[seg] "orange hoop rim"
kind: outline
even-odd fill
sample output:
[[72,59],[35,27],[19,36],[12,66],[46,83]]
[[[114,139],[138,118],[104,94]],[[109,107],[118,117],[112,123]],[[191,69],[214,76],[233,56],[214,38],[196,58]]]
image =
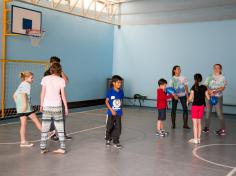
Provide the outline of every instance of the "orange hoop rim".
[[26,33],[28,36],[37,37],[41,37],[45,32],[45,31],[37,29],[28,29],[27,28]]

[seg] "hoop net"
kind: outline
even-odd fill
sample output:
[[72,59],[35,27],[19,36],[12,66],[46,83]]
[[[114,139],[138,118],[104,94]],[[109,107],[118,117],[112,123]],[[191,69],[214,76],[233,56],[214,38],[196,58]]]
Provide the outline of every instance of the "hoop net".
[[26,29],[26,34],[28,35],[31,41],[31,45],[34,46],[39,46],[40,42],[43,38],[45,33],[45,31],[33,29],[28,29],[27,31]]

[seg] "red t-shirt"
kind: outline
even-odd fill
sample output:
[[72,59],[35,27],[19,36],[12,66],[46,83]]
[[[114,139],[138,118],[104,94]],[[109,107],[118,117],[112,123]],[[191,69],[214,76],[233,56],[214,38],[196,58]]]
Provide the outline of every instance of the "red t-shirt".
[[167,107],[167,100],[173,97],[173,95],[167,95],[165,91],[163,89],[159,88],[157,90],[157,109],[166,109]]

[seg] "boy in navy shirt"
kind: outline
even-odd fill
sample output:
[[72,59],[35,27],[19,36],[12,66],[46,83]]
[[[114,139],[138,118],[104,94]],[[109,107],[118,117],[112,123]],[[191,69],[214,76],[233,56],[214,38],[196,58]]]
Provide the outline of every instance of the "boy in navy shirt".
[[122,100],[124,96],[123,90],[121,89],[123,78],[118,75],[114,75],[112,78],[112,83],[113,87],[107,92],[106,100],[105,102],[108,109],[107,111],[106,130],[106,145],[109,146],[111,145],[111,140],[113,140],[114,146],[114,147],[118,148],[122,148],[122,147],[119,142],[119,140],[121,132],[121,118],[123,114],[122,109]]

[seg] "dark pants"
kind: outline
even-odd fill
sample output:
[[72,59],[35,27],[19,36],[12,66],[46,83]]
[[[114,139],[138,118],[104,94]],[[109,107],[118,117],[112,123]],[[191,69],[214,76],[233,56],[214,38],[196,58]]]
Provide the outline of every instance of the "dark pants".
[[[62,113],[63,117],[64,131],[64,135],[67,136],[66,133],[65,120],[66,122],[65,109],[63,102],[62,105]],[[55,126],[53,118],[51,120],[50,131],[52,131],[56,129]]]
[[119,139],[121,134],[121,130],[122,126],[121,121],[121,116],[108,116],[106,122],[106,140],[112,140],[113,138],[113,143],[116,144],[120,143],[119,142]]
[[[183,110],[183,118],[184,126],[188,126],[188,112],[187,101],[187,97],[185,96],[181,97],[178,97],[181,103]],[[175,127],[176,113],[178,102],[179,101],[173,98],[172,101],[172,110],[171,115],[172,123],[172,127]]]

